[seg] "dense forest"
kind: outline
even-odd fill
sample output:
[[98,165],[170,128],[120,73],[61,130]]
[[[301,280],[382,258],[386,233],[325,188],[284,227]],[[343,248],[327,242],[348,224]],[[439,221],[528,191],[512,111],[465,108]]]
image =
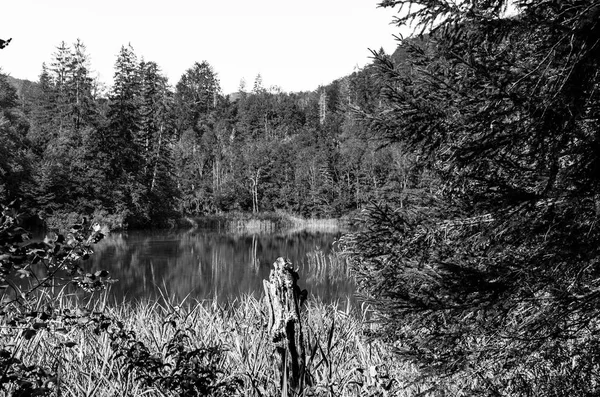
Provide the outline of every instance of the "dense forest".
[[313,92],[285,93],[276,87],[264,88],[259,74],[249,91],[241,81],[239,92],[223,96],[217,73],[207,61],[194,63],[181,77],[175,87],[170,87],[158,64],[139,57],[130,45],[121,48],[116,59],[113,84],[107,92],[91,75],[92,67],[84,44],[78,39],[72,46],[60,42],[47,64],[42,65],[39,80],[35,82],[18,80],[4,74],[0,74],[1,118],[0,129],[0,201],[7,202],[18,197],[30,208],[48,214],[50,223],[71,223],[82,215],[93,216],[115,227],[161,225],[182,216],[197,216],[235,211],[258,212],[278,210],[309,217],[339,217],[350,213],[404,183],[405,157],[395,148],[378,148],[377,144],[367,141],[364,126],[352,108],[373,108],[377,100],[377,83],[370,65]]

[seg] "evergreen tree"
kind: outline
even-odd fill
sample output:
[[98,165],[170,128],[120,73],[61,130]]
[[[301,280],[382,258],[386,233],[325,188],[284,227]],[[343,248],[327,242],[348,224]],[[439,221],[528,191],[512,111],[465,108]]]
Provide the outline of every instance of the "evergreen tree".
[[266,89],[264,88],[261,74],[259,73],[256,77],[254,83],[252,91],[253,94],[260,94],[266,91]]
[[78,39],[72,50],[63,41],[54,53],[51,68],[47,68],[44,63],[37,87],[36,96],[32,99],[30,117],[33,125],[29,135],[35,151],[39,157],[35,170],[37,205],[46,209],[51,207],[62,212],[91,212],[95,195],[88,191],[90,186],[99,183],[89,178],[89,171],[94,162],[90,160],[90,136],[96,127],[98,116],[97,105],[92,93],[93,81],[89,76],[89,58],[85,52],[85,46]]
[[220,93],[219,81],[213,68],[204,60],[201,64],[197,62],[183,74],[176,86],[175,98],[177,133],[179,140],[175,152],[177,179],[182,195],[182,206],[184,211],[197,214],[215,212],[214,195],[212,191],[215,156],[214,152],[216,115],[218,110]]
[[142,101],[140,109],[140,131],[138,135],[138,145],[141,149],[141,155],[144,166],[144,176],[146,188],[151,196],[152,204],[152,218],[156,220],[160,213],[165,214],[174,209],[174,200],[177,196],[173,174],[174,165],[173,158],[173,150],[175,129],[173,117],[173,96],[169,88],[167,78],[160,73],[160,69],[155,62],[142,62],[140,66],[141,74],[141,91]]
[[8,82],[7,75],[0,73],[0,200],[6,202],[19,198],[31,200],[31,158],[26,137],[29,125],[24,115],[20,110],[18,104],[18,99],[15,88]]
[[85,126],[95,123],[96,107],[93,96],[94,86],[94,81],[90,76],[89,57],[86,52],[86,46],[78,39],[74,44],[70,59],[69,70],[69,75],[66,84],[68,99],[68,114],[75,132],[79,131]]
[[95,144],[95,166],[106,179],[104,201],[109,208],[110,212],[128,214],[130,222],[143,222],[149,219],[149,206],[145,188],[143,174],[144,164],[141,156],[143,152],[140,146],[141,120],[140,110],[141,106],[141,85],[138,59],[133,49],[130,45],[122,47],[117,57],[115,68],[114,82],[110,92],[106,125],[95,133],[93,140]]
[[442,183],[403,202],[390,202],[372,207],[365,217],[365,231],[347,238],[347,247],[360,285],[379,309],[385,336],[403,356],[420,364],[431,383],[431,392],[521,396],[597,395],[598,331],[600,232],[598,225],[600,188],[599,121],[600,6],[593,0],[517,1],[521,13],[511,18],[502,16],[506,1],[421,1],[385,1],[383,5],[407,6],[398,23],[412,21],[431,34],[426,43],[403,41],[409,61],[400,66],[383,54],[374,54],[383,89],[382,102],[365,113],[379,139],[388,144],[399,142],[419,154],[419,165],[435,173]]
[[38,88],[36,94],[32,99],[32,110],[29,115],[31,127],[28,136],[35,152],[41,154],[49,140],[51,140],[55,134],[56,100],[56,94],[53,80],[51,76],[50,72],[45,63],[42,66],[42,71],[39,77],[38,84]]
[[130,45],[122,47],[116,61],[115,68],[114,82],[110,94],[110,102],[108,116],[108,125],[104,138],[107,145],[107,152],[111,157],[111,170],[116,176],[120,173],[130,174],[131,177],[139,171],[141,164],[138,137],[140,133],[140,123],[141,87],[138,61],[133,49]]
[[211,65],[208,62],[204,61],[200,63],[196,62],[193,66],[184,73],[176,86],[175,98],[178,114],[178,129],[180,133],[189,128],[198,130],[198,123],[203,115],[206,115],[216,108],[217,98],[220,93],[220,87],[218,78]]
[[55,106],[54,113],[56,129],[55,134],[60,135],[64,129],[70,127],[68,124],[70,120],[68,116],[69,111],[68,100],[69,102],[68,82],[72,67],[71,50],[63,40],[56,49],[51,64],[52,79],[55,93]]

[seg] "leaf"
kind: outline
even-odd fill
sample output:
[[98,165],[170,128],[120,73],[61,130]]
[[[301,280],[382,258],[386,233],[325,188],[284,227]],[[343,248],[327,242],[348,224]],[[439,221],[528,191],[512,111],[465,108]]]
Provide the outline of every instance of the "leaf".
[[38,330],[38,329],[47,328],[47,323],[45,322],[37,322],[33,324],[33,329]]
[[37,332],[36,330],[32,329],[27,329],[23,331],[23,337],[27,340],[29,340],[34,337]]

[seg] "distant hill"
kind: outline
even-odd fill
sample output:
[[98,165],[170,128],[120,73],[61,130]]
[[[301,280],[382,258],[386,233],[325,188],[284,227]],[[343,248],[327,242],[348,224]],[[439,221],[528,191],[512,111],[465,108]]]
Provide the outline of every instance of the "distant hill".
[[19,96],[22,91],[23,87],[26,83],[31,84],[33,83],[28,80],[20,79],[18,79],[13,77],[9,75],[7,77],[8,82],[16,89],[19,94]]
[[430,35],[424,35],[421,37],[415,37],[404,40],[406,44],[399,44],[396,49],[391,56],[393,62],[397,65],[403,64],[407,62],[409,55],[407,49],[407,44],[411,44],[419,46],[425,46],[430,43]]
[[9,75],[7,77],[8,82],[17,90],[17,94],[19,98],[30,97],[34,95],[36,90],[37,92],[38,83],[25,79],[21,79],[15,78]]

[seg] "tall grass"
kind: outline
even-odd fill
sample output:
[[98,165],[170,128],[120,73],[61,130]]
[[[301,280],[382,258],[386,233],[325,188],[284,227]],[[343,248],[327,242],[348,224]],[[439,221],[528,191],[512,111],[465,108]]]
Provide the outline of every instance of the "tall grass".
[[326,280],[339,282],[340,281],[346,281],[352,279],[349,266],[347,265],[346,258],[343,254],[334,248],[330,253],[326,254],[319,248],[318,248],[306,254],[306,262],[301,263],[302,274],[308,275],[306,280],[310,282],[318,281],[322,283]]
[[191,226],[195,228],[201,227],[220,228],[229,233],[238,234],[248,234],[271,233],[283,231],[290,233],[305,231],[331,233],[335,233],[347,229],[349,223],[345,220],[334,218],[327,219],[305,218],[283,211],[278,210],[273,212],[247,213],[239,212],[233,212],[220,215],[211,215],[199,218],[186,217],[180,221],[181,226]]
[[334,218],[325,219],[307,218],[298,217],[292,214],[280,212],[280,215],[288,227],[293,230],[299,230],[297,231],[307,230],[319,232],[324,232],[335,233],[341,230],[345,225],[340,219]]
[[227,231],[233,234],[260,234],[267,233],[265,234],[273,233],[279,229],[278,222],[271,219],[256,219],[252,218],[250,219],[233,219],[227,221]]
[[[58,324],[38,333],[31,339],[25,340],[22,334],[4,327],[0,329],[0,343],[19,345],[17,353],[24,364],[53,369],[57,374],[51,386],[59,395],[88,396],[150,396],[179,395],[175,390],[164,387],[166,378],[178,375],[166,366],[163,371],[160,384],[144,381],[148,368],[136,367],[132,371],[131,360],[142,360],[135,346],[144,346],[143,364],[161,362],[180,368],[189,368],[172,360],[173,341],[181,339],[186,353],[216,347],[219,353],[213,361],[215,376],[212,386],[215,395],[271,396],[279,394],[279,380],[275,378],[273,347],[266,329],[265,308],[260,300],[249,295],[228,304],[218,304],[214,301],[192,302],[175,302],[165,295],[160,301],[149,301],[120,305],[109,305],[101,300],[82,302],[70,299],[64,299],[60,312],[73,314],[70,321],[75,325],[68,327]],[[308,385],[304,395],[342,396],[377,395],[411,395],[411,388],[403,389],[414,375],[414,370],[395,359],[387,346],[381,342],[367,338],[370,325],[366,320],[366,309],[360,310],[347,306],[346,310],[339,310],[337,304],[325,304],[321,302],[309,302],[303,311],[302,319],[306,332]],[[136,342],[118,347],[115,335],[120,332]],[[220,392],[219,385],[236,385],[227,393]],[[177,360],[192,356],[180,354]],[[86,317],[75,315],[82,312],[88,313]],[[103,323],[105,328],[97,331]]]

